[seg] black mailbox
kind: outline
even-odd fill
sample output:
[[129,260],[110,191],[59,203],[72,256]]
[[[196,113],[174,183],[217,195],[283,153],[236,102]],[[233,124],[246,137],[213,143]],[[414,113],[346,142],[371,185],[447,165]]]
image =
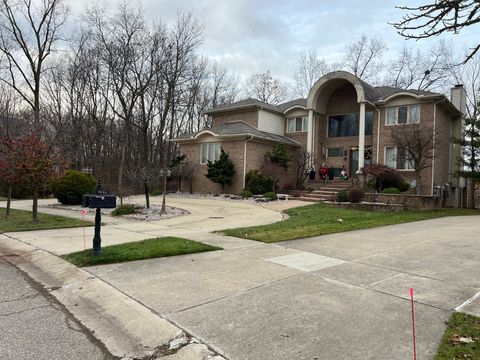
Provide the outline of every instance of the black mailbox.
[[104,194],[99,195],[95,194],[85,194],[82,198],[82,206],[84,207],[95,208],[115,208],[116,206],[116,195]]

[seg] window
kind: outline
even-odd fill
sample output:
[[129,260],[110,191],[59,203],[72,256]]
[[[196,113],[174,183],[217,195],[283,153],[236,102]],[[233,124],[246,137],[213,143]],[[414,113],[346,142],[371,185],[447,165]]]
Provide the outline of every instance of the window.
[[215,161],[219,160],[221,152],[221,144],[219,143],[202,143],[201,146],[201,158],[200,162],[201,164],[205,164],[209,161]]
[[385,163],[388,167],[400,170],[413,170],[412,161],[407,159],[405,154],[405,150],[400,148],[395,147],[386,147],[385,152]]
[[[329,117],[328,126],[328,137],[340,137],[359,136],[359,113],[351,113],[349,114],[335,115]],[[365,135],[372,135],[373,127],[373,112],[366,112],[365,117]]]
[[388,125],[407,124],[420,123],[420,105],[412,105],[410,106],[403,106],[393,107],[387,108],[387,115],[386,124]]
[[293,118],[288,118],[287,121],[287,132],[291,133],[294,132],[304,132],[308,130],[308,117],[295,117]]
[[344,157],[344,149],[342,148],[327,148],[327,157],[331,158],[334,157]]

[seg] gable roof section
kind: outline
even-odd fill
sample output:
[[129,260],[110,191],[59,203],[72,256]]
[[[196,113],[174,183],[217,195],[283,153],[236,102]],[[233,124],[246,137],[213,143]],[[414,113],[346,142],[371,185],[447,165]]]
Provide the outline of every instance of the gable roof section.
[[240,120],[225,123],[216,127],[209,128],[193,133],[182,135],[171,141],[182,142],[195,141],[200,136],[204,134],[210,134],[219,139],[226,139],[239,136],[252,137],[256,139],[269,141],[286,144],[286,145],[299,146],[299,143],[287,137],[267,132],[261,131]]
[[379,87],[374,88],[376,95],[376,101],[381,101],[393,95],[402,93],[411,94],[417,96],[429,97],[430,96],[443,96],[443,94],[420,90],[407,89],[403,89],[386,86]]
[[220,106],[206,111],[205,114],[209,115],[233,110],[250,109],[262,109],[271,111],[277,113],[283,113],[275,106],[256,99],[250,98],[246,98],[248,99],[241,100],[233,103]]

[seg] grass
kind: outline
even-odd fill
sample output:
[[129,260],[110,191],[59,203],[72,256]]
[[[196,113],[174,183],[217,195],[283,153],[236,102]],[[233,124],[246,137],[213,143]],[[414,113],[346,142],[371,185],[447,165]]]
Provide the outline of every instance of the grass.
[[[462,313],[453,313],[447,324],[447,328],[444,334],[435,358],[435,360],[476,359],[480,359],[480,318]],[[460,341],[460,338],[470,339],[474,342],[468,343]]]
[[181,238],[171,237],[164,237],[160,238],[149,239],[137,242],[133,242],[103,247],[101,256],[93,257],[90,250],[85,253],[81,251],[62,256],[66,260],[78,266],[88,266],[140,260],[154,258],[196,253],[217,250],[221,250],[221,248]]
[[86,226],[93,225],[89,222],[84,223],[80,220],[60,216],[38,213],[38,222],[32,222],[32,213],[29,211],[11,209],[11,213],[8,219],[5,218],[6,208],[0,208],[0,233],[11,232],[37,230],[67,228]]
[[[379,212],[332,207],[325,204],[318,203],[312,205],[294,208],[284,211],[289,215],[289,219],[279,222],[273,224],[253,227],[230,229],[222,231],[226,235],[250,239],[268,243],[322,235],[353,230],[370,228],[382,226],[449,216],[472,215],[480,215],[480,211],[476,210],[460,209],[443,209],[423,211]],[[342,223],[337,219],[344,219]]]

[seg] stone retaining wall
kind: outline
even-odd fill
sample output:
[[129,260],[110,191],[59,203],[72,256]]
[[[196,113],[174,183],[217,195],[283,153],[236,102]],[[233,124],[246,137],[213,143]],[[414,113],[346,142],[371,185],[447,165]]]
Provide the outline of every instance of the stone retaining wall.
[[420,196],[409,194],[393,194],[371,193],[366,193],[363,201],[376,203],[395,204],[403,205],[406,208],[425,209],[423,210],[431,209],[435,209],[442,208],[442,198],[437,196],[438,197],[426,196]]

